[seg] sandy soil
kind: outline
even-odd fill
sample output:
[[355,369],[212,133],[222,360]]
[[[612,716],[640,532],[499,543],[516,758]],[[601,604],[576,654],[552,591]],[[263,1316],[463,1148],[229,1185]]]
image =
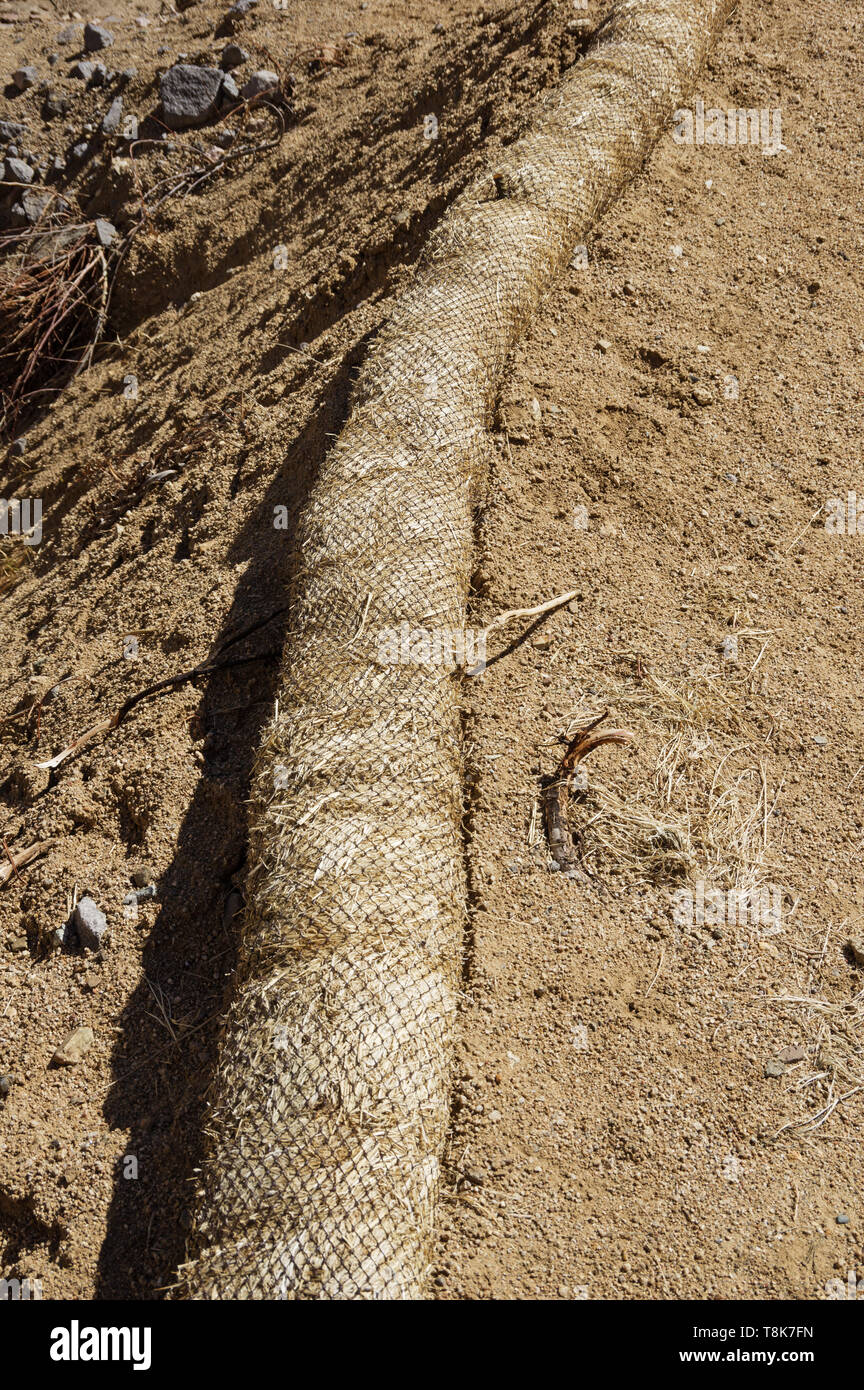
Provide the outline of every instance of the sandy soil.
[[[860,537],[826,531],[825,504],[857,488],[864,357],[860,19],[839,0],[811,9],[745,0],[701,85],[705,104],[780,110],[784,151],[665,143],[549,301],[515,357],[496,432],[497,464],[479,515],[473,622],[575,589],[579,596],[543,622],[508,629],[483,675],[465,681],[466,837],[472,901],[452,1130],[432,1286],[436,1298],[827,1298],[826,1282],[864,1271],[861,1200],[863,953],[860,799],[864,746],[856,647],[862,620]],[[354,371],[428,231],[470,175],[517,133],[533,98],[578,57],[582,32],[563,3],[474,12],[460,4],[293,5],[249,16],[235,35],[254,62],[296,76],[293,115],[240,134],[270,147],[218,170],[194,192],[155,203],[157,181],[176,182],[217,129],[187,132],[129,159],[108,140],[62,190],[84,216],[111,216],[122,233],[148,213],[117,278],[109,333],[92,366],[41,412],[19,420],[27,452],[6,459],[3,495],[43,498],[43,543],[3,542],[5,635],[0,672],[2,838],[11,851],[50,838],[48,851],[0,888],[0,1134],[0,1273],[41,1278],[45,1298],[157,1298],[181,1258],[218,1023],[230,980],[246,845],[245,800],[257,732],[273,697],[297,509],[345,412]],[[66,118],[43,121],[38,92],[5,97],[1,119],[29,121],[23,147],[49,162],[106,110],[112,94],[63,76],[76,51],[55,42],[68,17],[0,4],[2,71],[31,62],[70,98]],[[111,67],[138,70],[123,88],[125,109],[153,113],[156,74],[181,54],[213,62],[226,7],[207,0],[176,15],[146,3],[113,7]],[[593,754],[571,808],[585,873],[572,881],[551,870],[538,799],[569,735],[605,708],[636,742]],[[781,905],[780,921],[676,921],[675,892],[698,883],[724,890],[764,885]],[[38,768],[137,691],[218,655],[248,659],[146,700],[52,771]],[[54,943],[77,895],[91,894],[109,916],[111,943],[97,954]],[[52,1067],[53,1051],[79,1025],[95,1036],[81,1065]],[[124,912],[134,874],[157,885],[156,897]],[[439,120],[439,140],[423,139],[429,112]]]

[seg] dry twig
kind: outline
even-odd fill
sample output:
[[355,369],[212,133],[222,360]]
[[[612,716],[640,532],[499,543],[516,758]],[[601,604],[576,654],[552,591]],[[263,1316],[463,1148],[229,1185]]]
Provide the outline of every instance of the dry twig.
[[562,871],[573,872],[577,870],[578,864],[567,822],[567,806],[571,780],[580,761],[596,748],[608,743],[625,744],[633,741],[635,736],[627,730],[610,730],[604,733],[592,733],[594,729],[608,717],[608,709],[588,725],[579,730],[570,742],[558,768],[544,790],[543,805],[551,855]]

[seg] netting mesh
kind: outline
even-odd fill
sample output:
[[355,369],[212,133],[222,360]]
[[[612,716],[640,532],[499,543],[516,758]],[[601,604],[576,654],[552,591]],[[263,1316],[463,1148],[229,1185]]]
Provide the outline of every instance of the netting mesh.
[[257,758],[248,899],[234,997],[225,1025],[208,1124],[209,1152],[200,1174],[192,1238],[173,1296],[192,1298],[415,1298],[423,1295],[442,1147],[448,1122],[450,1060],[464,921],[458,686],[450,662],[414,635],[461,632],[472,560],[472,488],[482,473],[497,388],[513,341],[597,218],[640,166],[685,96],[734,0],[625,0],[603,21],[590,52],[536,109],[528,134],[460,196],[429,241],[411,288],[398,300],[361,373],[349,421],[325,462],[301,522],[301,564],[276,713]]

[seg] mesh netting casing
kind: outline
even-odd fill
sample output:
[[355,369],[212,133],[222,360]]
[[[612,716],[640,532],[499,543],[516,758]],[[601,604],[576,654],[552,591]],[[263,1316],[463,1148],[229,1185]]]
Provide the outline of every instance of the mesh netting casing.
[[411,288],[398,300],[359,377],[350,418],[322,468],[301,521],[301,563],[276,712],[256,761],[248,896],[234,996],[222,1040],[187,1263],[180,1269],[175,1298],[413,1298],[423,1295],[441,1155],[448,1122],[450,1059],[464,920],[458,683],[446,666],[381,660],[380,633],[390,629],[461,630],[472,563],[472,486],[481,474],[498,384],[513,344],[542,297],[602,212],[637,170],[683,100],[734,0],[623,0],[603,23],[589,53],[540,104],[528,132],[460,196],[428,242]]

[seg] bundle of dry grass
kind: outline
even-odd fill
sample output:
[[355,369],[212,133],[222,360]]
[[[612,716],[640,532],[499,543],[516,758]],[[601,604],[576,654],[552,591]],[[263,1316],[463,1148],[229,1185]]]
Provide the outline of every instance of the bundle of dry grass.
[[212,1095],[209,1153],[203,1167],[188,1261],[180,1272],[177,1293],[192,1298],[413,1298],[424,1288],[440,1156],[448,1118],[448,1077],[464,910],[457,682],[439,666],[383,660],[379,636],[401,626],[462,630],[472,551],[471,489],[483,470],[488,426],[507,356],[537,304],[596,219],[640,166],[679,107],[732,0],[624,0],[600,28],[592,51],[544,101],[529,132],[457,200],[429,243],[412,288],[399,300],[357,383],[353,412],[312,493],[299,541],[302,563],[278,706],[258,757],[251,873],[240,966]]
[[102,331],[108,292],[106,257],[90,222],[53,231],[38,227],[0,237],[0,424],[11,433],[24,405],[54,387],[87,360]]
[[[622,875],[630,881],[674,885],[682,880],[707,878],[714,886],[747,895],[758,889],[769,875],[768,828],[776,794],[768,785],[765,751],[755,718],[745,716],[741,697],[751,689],[746,676],[735,676],[709,665],[674,683],[647,669],[634,681],[611,675],[602,682],[609,704],[637,730],[646,774],[642,786],[629,779],[626,791],[592,776],[584,796],[580,831],[584,863],[595,871]],[[589,717],[594,704],[586,699],[571,712],[570,723],[577,726]]]

